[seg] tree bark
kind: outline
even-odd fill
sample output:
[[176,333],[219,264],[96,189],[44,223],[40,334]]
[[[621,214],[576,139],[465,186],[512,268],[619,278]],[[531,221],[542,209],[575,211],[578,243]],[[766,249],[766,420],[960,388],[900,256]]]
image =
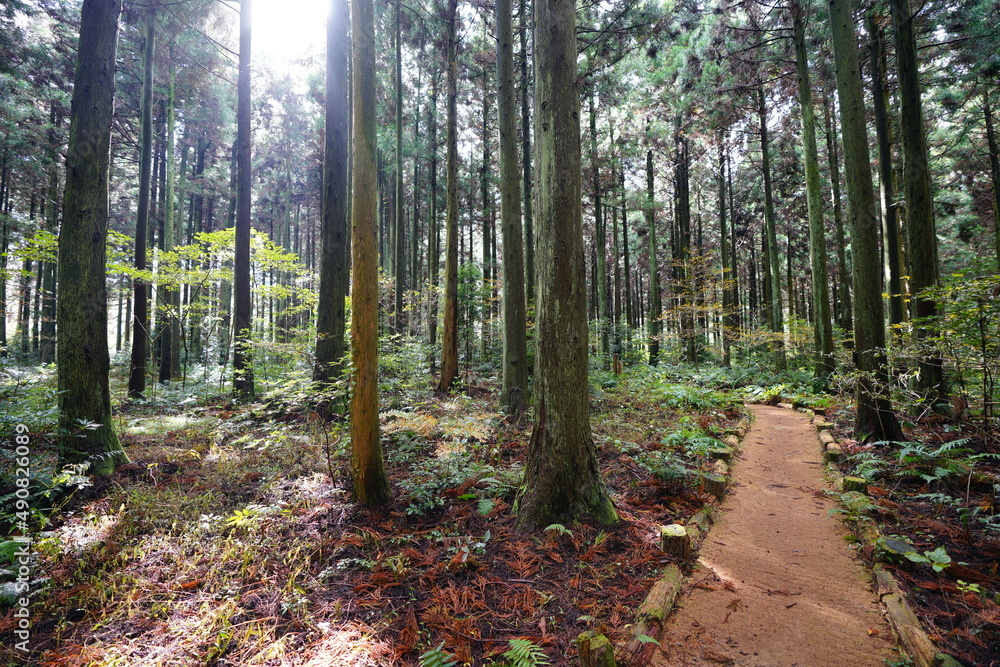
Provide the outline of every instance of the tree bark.
[[555,522],[567,523],[580,518],[606,526],[619,520],[598,468],[589,420],[588,337],[583,252],[581,159],[575,1],[571,0],[535,0],[535,75],[536,161],[538,168],[537,344],[535,418],[523,481],[515,502],[518,530],[538,529]]
[[512,0],[496,0],[498,109],[500,191],[503,273],[503,359],[501,405],[518,420],[528,408],[527,349],[524,277],[524,251],[522,238],[520,193],[514,76],[512,18]]
[[609,320],[606,247],[607,241],[606,224],[603,213],[602,195],[597,150],[597,131],[595,101],[595,84],[592,80],[589,85],[589,118],[590,144],[589,148],[592,174],[592,186],[595,226],[596,275],[593,280],[597,296],[597,322],[600,345],[599,352],[601,367],[605,370],[610,369],[610,351]]
[[993,194],[995,246],[996,254],[997,271],[1000,272],[1000,144],[995,133],[989,87],[983,91],[983,108],[989,153]]
[[810,265],[812,274],[812,294],[815,337],[817,344],[815,364],[815,378],[822,386],[826,386],[830,375],[834,372],[834,346],[828,286],[825,228],[822,208],[820,178],[813,103],[805,38],[805,30],[802,7],[799,0],[793,0],[791,7],[793,19],[793,39],[795,47],[799,102],[802,122],[803,154],[809,224]]
[[346,311],[345,304],[348,288],[347,254],[348,214],[348,163],[350,159],[348,128],[350,113],[348,92],[349,8],[347,0],[331,0],[327,31],[325,146],[323,173],[323,187],[319,300],[317,304],[317,331],[316,356],[313,380],[329,384],[342,375],[345,350]]
[[899,226],[895,201],[895,177],[892,161],[892,140],[888,106],[888,93],[885,86],[884,75],[885,52],[883,31],[878,25],[878,18],[873,8],[868,14],[868,26],[871,52],[870,61],[874,118],[879,155],[879,180],[881,193],[883,242],[886,270],[889,288],[889,326],[902,324],[904,317],[904,299],[901,277],[901,252],[899,240]]
[[252,309],[250,275],[251,203],[251,151],[250,114],[251,0],[241,0],[237,119],[237,210],[234,267],[234,340],[233,381],[234,395],[237,400],[248,402],[253,400],[255,394],[251,345]]
[[837,300],[837,324],[846,332],[853,331],[853,307],[850,288],[850,274],[847,267],[846,237],[844,227],[840,188],[840,162],[837,137],[834,119],[835,113],[828,96],[824,96],[824,103],[827,149],[830,172],[834,222],[836,235],[838,276],[840,288],[840,294]]
[[[658,245],[656,233],[653,152],[651,146],[647,146],[646,159],[646,183],[647,187],[645,215],[648,232],[648,259],[650,275],[647,320],[648,342],[647,347],[649,365],[656,366],[659,360],[660,340],[662,333],[662,315],[658,255]],[[647,144],[651,143],[650,130],[650,120],[647,119]]]
[[[141,118],[138,207],[135,237],[135,250],[134,263],[137,271],[146,271],[147,239],[147,229],[149,222],[153,134],[152,129],[153,84],[154,74],[153,64],[155,35],[155,9],[151,9],[147,18],[147,27],[144,47],[142,95],[140,111]],[[128,384],[128,395],[132,398],[141,398],[145,391],[149,333],[149,316],[146,281],[134,278],[133,332],[130,369]]]
[[442,365],[438,391],[449,391],[458,373],[458,310],[457,298],[458,276],[458,221],[458,188],[457,115],[457,0],[449,0],[447,19],[448,31],[447,84],[447,136],[446,140],[447,162],[447,191],[445,265],[444,322],[442,337]]
[[58,367],[60,457],[63,462],[89,462],[91,474],[110,474],[116,466],[129,462],[112,425],[109,379],[110,361],[107,336],[106,241],[108,219],[110,143],[113,116],[118,24],[122,0],[83,0],[67,157],[62,229],[59,236]]
[[401,12],[401,0],[395,0],[394,6],[395,46],[395,130],[394,206],[393,259],[394,275],[394,307],[393,330],[400,335],[404,330],[403,297],[406,285],[405,238],[405,203],[403,193],[403,154],[402,131],[403,119],[402,96],[402,77]]
[[[922,292],[939,284],[937,241],[926,137],[923,119],[916,44],[912,17],[908,0],[889,0],[895,36],[897,71],[899,85],[901,140],[904,165],[904,190],[907,219],[906,223],[911,297],[913,305],[914,331],[918,345],[926,345],[925,341],[932,336],[938,313],[938,305],[935,299]],[[947,395],[942,361],[936,352],[926,351],[919,361],[918,385],[931,402],[942,401]]]
[[353,39],[353,182],[352,215],[353,236],[352,249],[352,350],[354,377],[351,405],[352,472],[355,496],[360,503],[368,505],[382,504],[391,498],[380,441],[378,403],[378,276],[377,258],[378,201],[376,160],[377,156],[374,13],[372,0],[353,0],[351,7]]
[[764,189],[765,228],[768,263],[770,310],[770,325],[775,338],[772,347],[774,354],[775,367],[779,371],[786,371],[786,359],[784,347],[783,318],[783,307],[781,291],[781,270],[777,244],[776,227],[770,169],[769,136],[767,125],[767,111],[765,94],[762,85],[757,90]]
[[535,297],[535,253],[532,178],[532,162],[529,93],[531,89],[529,83],[528,50],[527,39],[530,15],[527,9],[527,0],[521,0],[519,9],[521,21],[519,32],[520,48],[521,114],[521,145],[524,215],[525,281],[524,279],[526,304],[533,304]]
[[863,441],[878,440],[900,441],[903,436],[887,395],[888,375],[884,356],[885,336],[875,202],[869,154],[863,91],[857,51],[857,40],[849,0],[829,0],[830,7],[838,97],[840,101],[845,171],[848,199],[848,216],[854,248],[853,279],[855,306],[854,336],[857,365],[860,372],[856,392],[857,411],[854,432],[856,438]]

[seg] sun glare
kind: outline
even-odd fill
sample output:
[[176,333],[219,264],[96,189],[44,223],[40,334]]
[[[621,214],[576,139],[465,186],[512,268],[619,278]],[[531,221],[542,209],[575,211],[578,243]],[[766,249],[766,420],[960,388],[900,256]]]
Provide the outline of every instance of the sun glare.
[[252,36],[253,52],[275,61],[292,61],[314,53],[321,52],[325,47],[325,41],[328,0],[252,0]]

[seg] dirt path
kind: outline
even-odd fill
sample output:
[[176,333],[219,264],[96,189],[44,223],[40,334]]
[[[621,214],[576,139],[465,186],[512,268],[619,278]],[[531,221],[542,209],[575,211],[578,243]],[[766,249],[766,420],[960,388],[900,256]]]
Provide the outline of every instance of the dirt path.
[[678,667],[685,665],[728,665],[772,667],[884,667],[883,658],[893,657],[895,641],[879,610],[879,604],[862,565],[854,559],[839,518],[827,514],[836,504],[819,493],[824,488],[819,441],[806,416],[777,407],[753,406],[756,421],[744,440],[741,456],[734,466],[733,486],[711,531],[704,542],[696,571],[681,595],[680,605],[661,636],[661,648],[652,665]]

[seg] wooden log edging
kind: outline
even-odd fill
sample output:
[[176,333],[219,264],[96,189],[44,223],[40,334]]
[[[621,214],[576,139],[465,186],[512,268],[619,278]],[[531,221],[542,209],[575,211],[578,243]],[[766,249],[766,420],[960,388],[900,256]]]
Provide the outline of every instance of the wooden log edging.
[[[616,649],[605,635],[591,631],[582,632],[576,639],[580,667],[643,667],[648,664],[659,645],[658,639],[666,621],[673,610],[686,577],[677,565],[669,565],[652,587],[637,612],[635,622],[629,626],[628,639]],[[685,524],[673,524],[661,527],[659,536],[661,548],[688,563],[697,557],[697,549],[713,522],[714,504],[707,503]],[[737,448],[750,428],[750,417],[746,416],[722,439],[726,447],[720,447],[713,455],[713,472],[703,474],[702,489],[721,500],[724,496],[731,477],[730,464]]]
[[[886,570],[880,562],[874,565],[874,574],[877,592],[887,618],[902,647],[918,667],[964,667],[962,663],[949,654],[939,651],[910,604],[903,590],[890,571]],[[865,479],[843,475],[837,467],[843,456],[843,451],[832,432],[832,423],[826,420],[824,413],[799,406],[798,410],[808,415],[817,431],[824,457],[828,477],[839,492],[867,494],[867,484]],[[877,543],[881,536],[879,528],[872,518],[865,515],[862,520],[854,522],[852,528],[854,533],[873,554],[878,554]]]

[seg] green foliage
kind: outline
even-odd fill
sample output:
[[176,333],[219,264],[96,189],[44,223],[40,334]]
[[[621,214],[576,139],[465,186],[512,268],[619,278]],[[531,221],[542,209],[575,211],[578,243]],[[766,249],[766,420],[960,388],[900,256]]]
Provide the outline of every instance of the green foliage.
[[925,564],[929,564],[935,572],[942,572],[951,563],[951,559],[944,546],[940,546],[932,551],[926,551],[921,554],[914,551],[905,553],[904,556],[909,560],[916,563]]
[[458,664],[455,660],[453,655],[444,650],[444,642],[442,641],[438,646],[425,652],[419,656],[419,667],[454,667]]
[[505,662],[506,667],[539,667],[551,664],[544,651],[536,644],[530,640],[521,638],[508,640],[510,648],[505,652],[501,656]]

